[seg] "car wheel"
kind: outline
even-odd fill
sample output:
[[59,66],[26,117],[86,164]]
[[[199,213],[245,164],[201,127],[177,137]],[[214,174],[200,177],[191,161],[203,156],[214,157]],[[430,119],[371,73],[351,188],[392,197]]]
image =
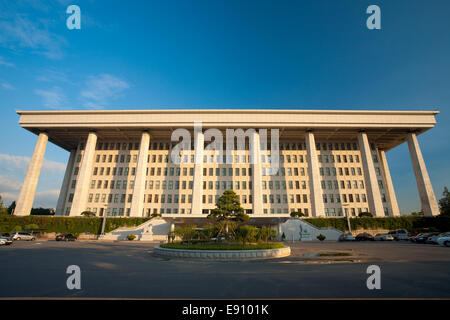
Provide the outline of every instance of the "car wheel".
[[445,241],[444,244],[446,247],[450,247],[450,241]]
[[35,240],[34,236],[32,239],[31,237],[31,241],[34,241]]
[[17,240],[21,240],[21,238],[19,237],[17,238],[15,239]]

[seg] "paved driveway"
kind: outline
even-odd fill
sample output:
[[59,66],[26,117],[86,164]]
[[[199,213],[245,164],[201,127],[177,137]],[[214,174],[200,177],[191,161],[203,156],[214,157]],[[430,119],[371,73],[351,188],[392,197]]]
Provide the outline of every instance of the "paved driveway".
[[[190,261],[175,259],[169,260],[154,256],[151,252],[155,244],[134,242],[74,242],[36,241],[32,242],[16,242],[10,246],[0,247],[0,297],[100,297],[151,298],[350,298],[363,297],[434,298],[443,297],[450,298],[450,248],[422,244],[374,242],[366,243],[286,243],[292,247],[292,257],[262,261],[230,262]],[[309,263],[307,257],[316,252],[348,252],[362,259],[363,263],[350,263],[344,262],[333,264]],[[66,268],[70,265],[78,265],[81,269],[81,290],[68,290],[66,286]],[[366,270],[372,263],[381,267],[381,290],[368,290],[366,286],[367,275]]]

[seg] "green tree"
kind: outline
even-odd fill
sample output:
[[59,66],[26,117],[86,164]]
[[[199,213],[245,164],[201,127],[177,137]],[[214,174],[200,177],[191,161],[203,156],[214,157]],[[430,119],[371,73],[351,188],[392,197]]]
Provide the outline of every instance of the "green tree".
[[8,208],[8,214],[11,214],[9,215],[13,214],[14,211],[16,206],[16,201],[13,201],[9,207]]
[[373,214],[369,212],[361,212],[357,215],[361,218],[364,217],[373,217]]
[[149,216],[152,218],[162,217],[161,216],[161,214],[157,213],[153,213]]
[[266,242],[270,239],[276,237],[276,231],[269,226],[267,227],[261,227],[259,230],[258,238],[259,238],[265,242]]
[[303,214],[301,210],[297,210],[299,211],[292,211],[290,214],[290,216],[294,218],[297,217],[301,217],[305,216],[304,212]]
[[7,208],[4,207],[4,203],[1,194],[0,197],[0,215],[4,214],[8,214],[8,212]]
[[87,217],[95,217],[95,213],[91,211],[86,210],[85,212],[84,210],[81,214],[82,216]]
[[244,226],[240,226],[237,230],[236,235],[237,240],[242,241],[243,244],[254,241],[256,238],[258,234],[259,230],[255,226],[245,225]]
[[224,233],[227,235],[229,231],[230,226],[234,223],[241,222],[245,222],[249,220],[249,216],[244,213],[244,209],[240,205],[239,198],[235,192],[231,190],[225,190],[221,197],[218,200],[216,204],[216,208],[212,210],[212,212],[206,217],[214,221],[218,224],[219,228],[217,235],[217,238]]
[[31,211],[30,215],[54,215],[55,213],[53,209],[49,208],[44,208],[40,207],[38,208],[32,208]]
[[441,215],[442,216],[450,216],[450,194],[447,188],[448,187],[444,187],[443,196],[444,197],[439,200],[439,204]]
[[197,234],[196,225],[181,225],[183,226],[176,227],[175,230],[175,235],[180,237],[183,241],[187,241],[189,243],[195,236]]

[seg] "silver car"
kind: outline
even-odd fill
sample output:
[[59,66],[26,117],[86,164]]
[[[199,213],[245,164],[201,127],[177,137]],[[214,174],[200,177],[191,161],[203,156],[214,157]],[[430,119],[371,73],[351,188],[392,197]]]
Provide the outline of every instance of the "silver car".
[[9,245],[13,242],[12,241],[10,238],[0,237],[0,245]]
[[393,241],[394,239],[391,234],[377,234],[374,238],[374,240],[383,241]]
[[25,240],[32,241],[36,239],[32,234],[25,232],[13,232],[11,236],[11,239],[14,240]]

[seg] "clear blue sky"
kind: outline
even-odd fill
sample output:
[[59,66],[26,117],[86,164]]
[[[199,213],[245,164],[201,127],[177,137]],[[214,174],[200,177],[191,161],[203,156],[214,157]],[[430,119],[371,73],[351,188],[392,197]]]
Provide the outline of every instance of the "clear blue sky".
[[[346,0],[322,1],[201,0],[121,1],[0,1],[0,136],[0,192],[8,203],[17,196],[37,137],[19,127],[15,110],[71,109],[218,108],[255,108],[440,110],[437,127],[418,137],[437,198],[441,197],[443,187],[449,184],[449,162],[450,78],[450,1],[395,0],[385,1]],[[387,154],[401,211],[405,213],[421,209],[407,146],[402,145]],[[34,206],[55,207],[68,153],[49,143]],[[373,3],[381,7],[381,30],[367,30],[365,9]],[[66,26],[66,7],[76,3],[81,9],[81,30],[68,30]]]

